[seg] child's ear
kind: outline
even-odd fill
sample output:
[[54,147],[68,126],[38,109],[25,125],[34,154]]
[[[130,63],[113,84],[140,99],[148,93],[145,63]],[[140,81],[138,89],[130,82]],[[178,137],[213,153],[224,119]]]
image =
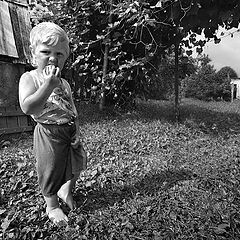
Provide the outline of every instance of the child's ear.
[[35,56],[34,49],[30,44],[29,48],[32,56],[31,61],[32,65],[35,66],[36,66],[36,61]]
[[30,45],[29,48],[32,55],[34,55],[34,49],[32,45]]

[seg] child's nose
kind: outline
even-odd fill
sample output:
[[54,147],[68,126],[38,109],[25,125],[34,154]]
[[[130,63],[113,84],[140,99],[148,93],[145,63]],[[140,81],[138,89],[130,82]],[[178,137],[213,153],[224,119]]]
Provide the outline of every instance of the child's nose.
[[56,65],[57,67],[58,63],[58,58],[54,55],[53,55],[49,57],[49,63],[53,65]]

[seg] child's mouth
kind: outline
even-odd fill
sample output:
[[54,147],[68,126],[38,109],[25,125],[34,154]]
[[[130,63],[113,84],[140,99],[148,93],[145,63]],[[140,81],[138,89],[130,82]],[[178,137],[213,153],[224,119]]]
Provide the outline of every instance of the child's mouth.
[[48,66],[50,66],[59,67],[55,64],[50,64],[52,63],[48,64],[46,65]]

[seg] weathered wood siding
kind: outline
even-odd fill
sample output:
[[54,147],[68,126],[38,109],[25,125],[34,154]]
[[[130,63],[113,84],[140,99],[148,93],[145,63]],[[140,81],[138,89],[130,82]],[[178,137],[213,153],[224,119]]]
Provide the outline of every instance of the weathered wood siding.
[[18,105],[18,87],[19,77],[25,72],[25,68],[24,65],[19,65],[11,63],[5,62],[0,61],[0,107],[6,107],[11,106]]
[[9,61],[11,61],[14,63],[18,63],[25,64],[30,63],[30,59],[29,40],[30,28],[31,30],[30,18],[28,10],[27,5],[23,4],[24,5],[15,4],[19,1],[10,1],[0,0],[0,55],[10,57]]
[[31,130],[33,129],[33,124],[29,116],[26,116],[21,110],[19,106],[18,95],[18,85],[20,77],[27,70],[25,69],[30,66],[29,34],[31,29],[30,18],[28,11],[28,0],[0,0],[0,134],[4,134],[13,133]]
[[25,115],[18,106],[12,106],[10,107],[0,107],[0,135],[5,134],[13,133],[17,133],[27,131],[32,131],[34,126],[34,125],[30,117]]

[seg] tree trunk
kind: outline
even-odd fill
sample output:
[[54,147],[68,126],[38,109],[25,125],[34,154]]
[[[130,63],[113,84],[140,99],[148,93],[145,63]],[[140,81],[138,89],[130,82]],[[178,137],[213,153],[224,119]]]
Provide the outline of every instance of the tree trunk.
[[175,111],[175,121],[179,123],[180,117],[179,94],[179,44],[178,42],[174,44],[175,60],[175,71],[174,69],[175,75],[174,73],[175,77],[174,85],[175,91]]
[[107,40],[106,44],[105,45],[104,59],[103,66],[103,73],[101,85],[101,92],[100,103],[99,107],[101,111],[104,109],[105,105],[105,81],[107,72],[108,64],[108,58],[110,45],[109,41],[111,40]]
[[[106,96],[105,95],[105,83],[107,72],[108,67],[109,51],[111,43],[110,29],[109,28],[107,38],[105,44],[104,58],[103,65],[103,73],[101,85],[101,93],[99,107],[99,108],[101,112],[104,108],[106,104],[105,101]],[[112,23],[112,0],[110,0],[110,9],[109,18],[108,20],[109,24]]]

